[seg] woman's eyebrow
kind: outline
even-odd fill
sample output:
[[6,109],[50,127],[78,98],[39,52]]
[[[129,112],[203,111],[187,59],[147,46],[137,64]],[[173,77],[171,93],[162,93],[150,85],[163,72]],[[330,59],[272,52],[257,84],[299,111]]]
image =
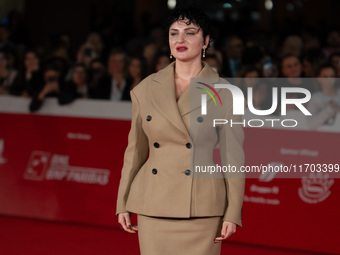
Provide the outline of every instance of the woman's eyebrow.
[[[190,27],[188,28],[183,29],[186,30],[193,30],[191,29],[196,30],[198,29],[194,27]],[[178,29],[172,28],[170,30],[178,31]]]

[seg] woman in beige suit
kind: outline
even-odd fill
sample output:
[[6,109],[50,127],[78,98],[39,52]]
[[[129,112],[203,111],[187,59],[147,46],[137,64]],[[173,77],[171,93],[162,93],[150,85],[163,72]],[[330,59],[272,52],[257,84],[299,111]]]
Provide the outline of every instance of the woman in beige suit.
[[[244,191],[244,179],[242,173],[230,177],[226,174],[197,174],[195,165],[212,164],[212,151],[219,142],[222,165],[231,165],[238,169],[244,164],[243,142],[244,138],[242,125],[219,125],[213,126],[213,115],[201,115],[201,94],[203,90],[196,89],[197,82],[190,86],[191,78],[202,79],[211,87],[218,83],[227,83],[200,58],[204,57],[210,41],[209,28],[205,14],[194,10],[178,10],[172,17],[169,28],[169,40],[171,55],[176,60],[162,70],[147,77],[130,92],[132,103],[132,119],[118,193],[116,215],[124,230],[130,233],[138,233],[141,255],[192,255],[220,255],[222,241],[235,232],[237,226],[242,226],[241,214]],[[241,122],[241,116],[232,115],[232,96],[228,89],[216,89],[223,102],[223,106],[215,107],[211,97],[207,102],[208,111],[214,110],[230,121]],[[138,227],[130,221],[131,213],[137,213]]]

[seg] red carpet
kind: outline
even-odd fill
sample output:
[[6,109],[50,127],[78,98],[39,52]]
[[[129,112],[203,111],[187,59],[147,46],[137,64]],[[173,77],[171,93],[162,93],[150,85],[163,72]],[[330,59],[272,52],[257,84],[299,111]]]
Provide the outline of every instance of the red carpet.
[[[9,255],[106,255],[139,255],[138,240],[137,235],[127,233],[122,230],[115,228],[109,228],[84,225],[63,223],[28,219],[0,216],[0,254]],[[222,254],[233,255],[301,255],[313,254],[316,255],[317,253],[300,252],[289,250],[280,250],[266,247],[224,242],[222,248]]]

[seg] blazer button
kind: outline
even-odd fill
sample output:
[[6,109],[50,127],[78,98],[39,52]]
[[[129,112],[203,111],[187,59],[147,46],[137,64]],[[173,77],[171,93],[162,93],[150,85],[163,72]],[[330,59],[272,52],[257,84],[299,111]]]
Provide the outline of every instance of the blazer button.
[[160,146],[158,142],[155,142],[154,145],[155,148],[159,148],[159,146]]
[[187,143],[186,146],[189,150],[192,146],[191,143]]
[[198,118],[197,116],[197,121],[199,122],[203,122],[203,117],[199,116]]
[[191,170],[187,169],[186,171],[185,169],[185,174],[188,175],[192,174],[191,173]]
[[152,169],[152,172],[155,176],[157,173],[157,169],[153,168],[155,169]]
[[148,115],[146,118],[147,121],[151,121],[152,118],[151,115]]

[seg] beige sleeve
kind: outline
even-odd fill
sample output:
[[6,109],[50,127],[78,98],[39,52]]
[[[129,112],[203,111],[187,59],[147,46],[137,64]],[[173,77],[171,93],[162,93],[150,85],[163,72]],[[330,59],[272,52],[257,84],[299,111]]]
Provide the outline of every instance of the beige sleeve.
[[117,199],[116,214],[117,215],[122,212],[128,212],[125,208],[131,185],[134,178],[141,167],[147,159],[149,151],[148,143],[148,139],[142,128],[142,120],[140,114],[140,109],[138,100],[132,89],[130,92],[132,104],[132,113],[131,128],[128,137],[128,144],[124,154],[124,161],[119,186]]
[[[245,174],[239,171],[244,164],[245,158],[243,147],[244,133],[241,115],[233,115],[232,108],[232,104],[231,102],[224,118],[228,120],[228,123],[222,126],[219,131],[219,136],[221,159],[222,166],[226,166],[235,167],[238,172],[232,173],[225,173],[227,207],[223,219],[225,221],[233,222],[242,228],[241,213],[243,202],[245,186]],[[231,128],[231,120],[233,124]]]

